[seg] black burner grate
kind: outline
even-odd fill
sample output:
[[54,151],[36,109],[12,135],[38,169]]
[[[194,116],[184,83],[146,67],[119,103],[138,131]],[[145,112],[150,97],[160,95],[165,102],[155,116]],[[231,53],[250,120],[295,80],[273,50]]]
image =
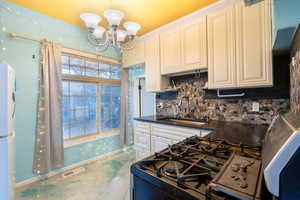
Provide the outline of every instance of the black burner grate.
[[234,151],[238,151],[242,154],[248,154],[255,157],[255,154],[250,154],[246,151],[255,151],[259,152],[260,147],[251,147],[240,144],[231,144],[224,140],[205,138],[194,136],[176,144],[170,146],[166,149],[160,152],[155,153],[155,155],[149,158],[145,159],[138,163],[139,167],[154,174],[159,178],[164,178],[176,183],[181,189],[189,189],[206,196],[209,195],[208,199],[227,199],[221,195],[207,194],[208,185],[221,170],[224,165]]

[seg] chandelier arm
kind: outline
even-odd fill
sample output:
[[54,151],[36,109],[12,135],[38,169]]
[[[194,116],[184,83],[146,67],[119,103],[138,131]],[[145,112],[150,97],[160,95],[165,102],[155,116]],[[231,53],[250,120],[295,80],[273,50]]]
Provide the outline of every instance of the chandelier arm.
[[120,47],[121,45],[121,49],[126,50],[130,50],[134,48],[133,42],[134,44],[135,39],[133,39],[131,40],[126,43],[122,45],[121,43]]
[[106,45],[101,47],[105,47],[100,49],[98,48],[100,47],[96,47],[96,51],[101,52],[103,52],[107,50],[109,46],[110,45]]

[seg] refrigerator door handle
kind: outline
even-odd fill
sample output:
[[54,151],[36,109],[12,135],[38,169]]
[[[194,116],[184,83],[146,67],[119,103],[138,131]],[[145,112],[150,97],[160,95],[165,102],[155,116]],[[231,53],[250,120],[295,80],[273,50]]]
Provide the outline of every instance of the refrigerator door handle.
[[15,114],[16,105],[15,100],[15,92],[12,93],[13,107],[12,118],[14,118]]

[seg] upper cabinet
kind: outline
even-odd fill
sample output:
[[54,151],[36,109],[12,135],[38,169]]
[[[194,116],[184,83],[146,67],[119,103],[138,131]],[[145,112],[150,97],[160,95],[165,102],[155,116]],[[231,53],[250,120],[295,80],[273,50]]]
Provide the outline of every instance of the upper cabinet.
[[260,87],[273,86],[272,46],[272,35],[271,0],[263,0],[255,1],[250,5],[245,5],[245,0],[233,0],[231,1],[225,1],[204,11],[200,11],[170,24],[138,40],[133,49],[124,51],[123,56],[123,66],[128,66],[140,63],[146,63],[146,83],[147,91],[156,92],[163,90],[167,84],[166,77],[170,75],[188,72],[208,68],[208,81],[209,89],[226,88],[239,88]]
[[228,6],[227,8],[208,14],[208,72],[209,88],[213,88],[236,87],[236,73],[235,50],[235,43],[234,20],[234,6]]
[[144,63],[145,61],[145,53],[144,40],[137,40],[135,43],[133,48],[128,50],[124,50],[123,53],[123,60],[122,58],[123,63],[123,67],[125,67],[137,64]]
[[167,78],[162,76],[161,77],[160,58],[160,44],[159,35],[157,34],[145,39],[145,67],[146,87],[146,91],[149,92],[157,92],[163,90],[164,88],[167,84]]
[[272,51],[271,36],[272,32],[271,27],[271,6],[269,0],[265,0],[258,3],[256,3],[250,6],[245,6],[242,2],[236,5],[236,30],[237,35],[236,39],[237,45],[237,75],[237,82],[238,86],[243,87],[266,86],[270,86],[273,84],[272,67]]
[[180,30],[180,26],[176,25],[164,31],[160,34],[160,40],[161,60],[161,73],[165,75],[166,74],[176,73],[176,72],[180,71],[180,68],[182,64],[181,53],[181,49]]
[[262,87],[273,85],[273,77],[272,54],[271,43],[272,39],[271,30],[271,4],[269,0],[263,0],[265,1],[256,2],[251,5],[246,6],[243,0],[231,6],[227,6],[225,9],[216,11],[208,14],[208,59],[209,89],[222,88]]
[[161,72],[165,75],[170,74],[190,71],[200,69],[207,68],[207,39],[206,20],[206,16],[202,15],[201,16],[197,15],[198,16],[193,16],[188,19],[165,30],[160,34],[161,63]]
[[181,70],[184,71],[196,70],[198,69],[207,68],[207,33],[206,16],[201,15],[203,16],[195,16],[189,20],[187,20],[181,24],[181,40],[182,46],[181,44],[182,56],[182,63]]

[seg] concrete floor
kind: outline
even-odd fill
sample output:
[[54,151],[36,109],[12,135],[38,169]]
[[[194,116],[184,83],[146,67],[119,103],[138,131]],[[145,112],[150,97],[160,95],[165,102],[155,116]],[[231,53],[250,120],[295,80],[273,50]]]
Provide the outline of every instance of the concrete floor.
[[43,181],[29,185],[25,187],[21,188],[16,191],[16,200],[129,200],[130,165],[135,161],[135,152],[132,150],[115,155],[107,159],[95,162],[84,166],[86,170],[80,174],[65,178],[60,175],[55,176]]

